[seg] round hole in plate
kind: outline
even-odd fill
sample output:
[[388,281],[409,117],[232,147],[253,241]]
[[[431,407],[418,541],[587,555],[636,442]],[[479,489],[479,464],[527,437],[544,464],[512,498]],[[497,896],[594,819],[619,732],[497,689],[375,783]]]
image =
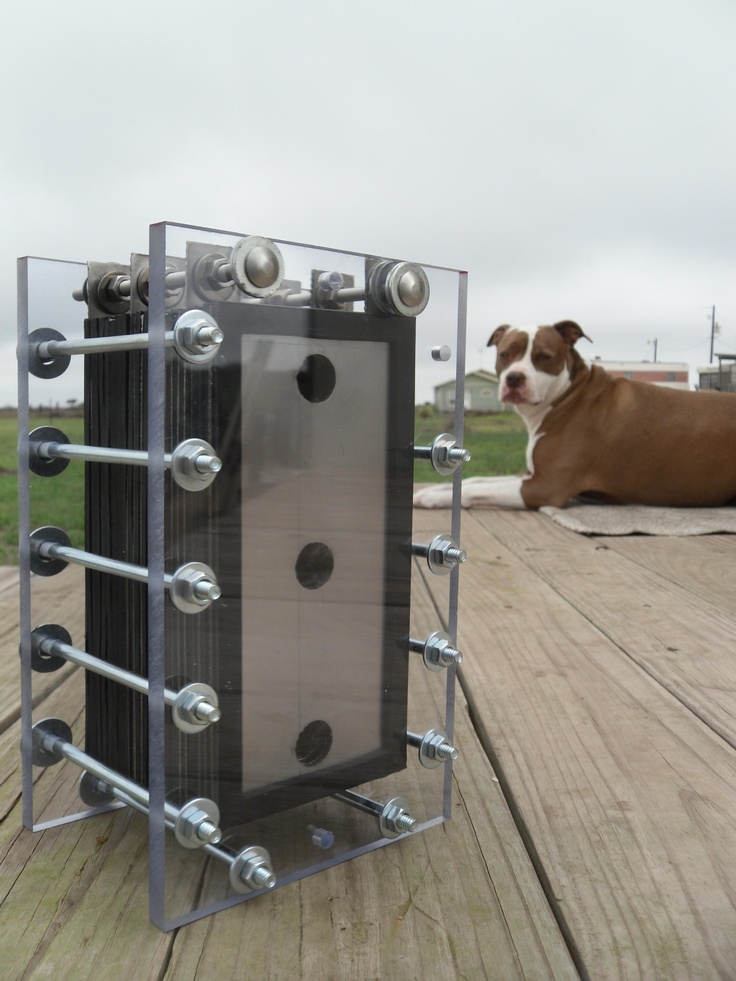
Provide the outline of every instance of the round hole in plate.
[[300,764],[307,767],[314,766],[323,761],[330,751],[333,740],[332,730],[329,724],[322,720],[316,720],[307,724],[298,736],[295,749],[295,753]]
[[296,375],[297,385],[302,396],[311,403],[318,403],[326,401],[331,395],[335,387],[336,381],[336,373],[332,362],[322,354],[313,354],[306,357],[302,363]]
[[313,542],[304,546],[300,552],[295,565],[295,571],[298,581],[304,588],[312,590],[322,587],[331,577],[334,567],[334,557],[330,548],[322,542]]

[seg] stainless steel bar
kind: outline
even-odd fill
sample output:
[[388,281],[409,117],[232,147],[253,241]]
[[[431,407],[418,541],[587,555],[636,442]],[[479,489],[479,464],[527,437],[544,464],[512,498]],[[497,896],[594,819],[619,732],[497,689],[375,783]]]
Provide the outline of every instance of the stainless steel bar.
[[[167,273],[165,277],[165,283],[168,290],[172,291],[180,289],[186,284],[186,270],[180,270]],[[132,288],[130,276],[121,275],[114,283],[114,291],[121,297],[130,297]],[[72,295],[73,299],[80,302],[86,302],[87,298],[87,280],[82,287],[73,290]]]
[[[223,862],[229,866],[231,884],[237,892],[246,892],[261,889],[272,889],[276,883],[276,878],[271,868],[269,855],[265,850],[252,847],[243,849],[239,852],[228,852],[214,843],[208,842],[201,845],[201,850]],[[101,794],[106,793],[148,817],[149,809],[114,785],[100,779],[95,789]],[[165,817],[165,826],[176,834],[176,821],[167,813]]]
[[383,810],[383,805],[369,798],[349,790],[345,790],[332,795],[334,799],[338,800],[366,813],[380,817]]
[[[139,466],[148,466],[148,452],[135,450],[119,449],[47,441],[39,444],[37,452],[42,459],[63,458],[61,459],[90,461],[108,463],[121,463]],[[171,466],[171,454],[165,454],[164,460],[166,468]]]
[[[73,444],[49,441],[38,444],[38,455],[44,459],[58,458],[109,463],[117,463],[140,466],[148,466],[149,454],[145,451],[100,447],[81,444]],[[217,473],[221,468],[221,461],[212,453],[207,453],[204,444],[201,451],[192,462],[194,467],[200,474]],[[165,469],[171,469],[175,453],[165,453],[164,458]]]
[[[148,790],[79,749],[71,741],[71,729],[59,719],[46,719],[32,727],[34,760],[37,765],[47,767],[65,758],[99,780],[131,798],[139,807],[150,810],[150,794]],[[222,833],[219,827],[219,810],[214,802],[201,798],[196,798],[186,802],[180,809],[169,802],[164,802],[164,816],[166,823],[172,822],[177,840],[187,848],[198,848],[207,843],[217,843],[222,839]]]
[[[101,777],[87,766],[86,770],[99,780],[97,787],[99,792],[109,794],[128,806],[147,816],[150,812],[150,796],[146,791],[146,802],[142,801],[133,796],[122,787]],[[174,830],[181,811],[170,803],[164,803],[166,828]],[[213,852],[217,851],[213,845],[208,844],[201,846]],[[228,861],[232,860],[222,852],[223,859]]]
[[[181,357],[195,363],[206,363],[216,355],[223,338],[222,331],[213,319],[201,311],[189,310],[180,315],[173,330],[164,332],[164,343],[166,347],[174,346]],[[43,363],[58,357],[67,357],[73,355],[87,355],[99,353],[141,350],[148,348],[151,336],[147,332],[136,334],[119,334],[105,337],[70,340],[61,337],[37,341],[33,353],[37,360]]]
[[[148,680],[71,645],[69,635],[59,627],[60,633],[43,635],[43,627],[32,636],[40,635],[37,640],[39,652],[49,658],[57,657],[75,664],[148,696],[150,688]],[[195,682],[185,685],[179,692],[164,688],[164,702],[171,707],[173,722],[181,731],[192,733],[200,731],[222,718],[216,693],[209,685]]]
[[[54,476],[63,471],[67,463],[58,464],[51,461],[81,460],[103,463],[148,466],[150,455],[147,451],[76,444],[71,444],[62,430],[51,427],[39,427],[31,432],[29,442],[32,471],[42,476]],[[163,455],[164,467],[172,471],[173,480],[188,491],[201,491],[208,487],[222,468],[222,462],[211,445],[202,439],[190,438],[179,443],[172,452]]]
[[[38,551],[41,559],[58,559],[98,571],[115,574],[124,578],[146,583],[148,582],[148,569],[143,567],[97,555],[78,549],[48,541],[40,545]],[[172,577],[169,573],[164,576],[166,589],[171,587]]]
[[408,802],[400,796],[393,797],[383,804],[349,790],[345,790],[332,795],[334,798],[378,819],[379,829],[384,836],[393,838],[405,833],[416,830],[418,823],[409,811]]
[[366,300],[366,292],[365,288],[359,287],[344,287],[335,291],[333,298],[339,302],[353,302]]
[[284,297],[283,304],[290,306],[307,306],[311,304],[313,298],[311,292],[301,292],[288,294]]
[[[72,547],[68,535],[61,529],[51,526],[46,526],[35,530],[31,535],[31,570],[40,576],[50,576],[58,574],[70,563],[144,583],[149,584],[149,573],[148,568],[98,555]],[[217,583],[214,571],[208,566],[199,562],[189,562],[182,565],[172,574],[164,573],[164,586],[169,592],[172,603],[181,611],[190,614],[200,613],[221,597],[221,589]]]
[[[40,744],[42,749],[53,756],[66,759],[74,763],[82,769],[88,771],[98,778],[121,789],[133,799],[147,807],[149,803],[149,794],[147,790],[136,783],[87,754],[62,737],[50,732],[41,736]],[[174,813],[178,813],[176,808],[171,805],[167,805]]]
[[[126,335],[116,335],[105,337],[74,340],[52,340],[40,342],[38,346],[38,355],[43,361],[57,356],[82,355],[115,351],[143,350],[149,346],[149,337],[148,333]],[[164,336],[166,346],[174,345],[174,331],[167,331]]]
[[[118,682],[126,687],[148,696],[149,686],[147,679],[111,664],[95,656],[52,637],[46,637],[39,645],[41,652],[49,656],[57,656],[106,678]],[[166,704],[171,705],[176,701],[178,693],[165,688],[164,697]]]

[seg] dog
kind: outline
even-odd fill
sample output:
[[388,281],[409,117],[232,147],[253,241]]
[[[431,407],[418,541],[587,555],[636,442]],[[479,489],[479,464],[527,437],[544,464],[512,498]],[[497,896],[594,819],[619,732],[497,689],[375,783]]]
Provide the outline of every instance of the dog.
[[[606,503],[677,507],[717,507],[736,500],[736,394],[707,391],[688,392],[612,376],[598,365],[588,366],[574,346],[582,338],[589,340],[577,322],[563,321],[553,325],[528,328],[501,326],[494,331],[487,345],[496,347],[501,400],[514,406],[528,428],[527,473],[522,477],[472,478],[462,481],[462,507],[497,507],[535,509],[545,506],[562,507],[579,494]],[[415,493],[414,506],[425,508],[450,507],[453,487],[446,484],[424,488]]]

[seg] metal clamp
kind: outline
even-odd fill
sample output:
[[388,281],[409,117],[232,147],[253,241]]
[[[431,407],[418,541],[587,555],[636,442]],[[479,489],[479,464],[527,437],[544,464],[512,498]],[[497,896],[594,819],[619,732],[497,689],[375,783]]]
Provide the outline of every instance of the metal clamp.
[[[148,680],[71,645],[71,635],[59,624],[44,624],[31,631],[31,665],[33,670],[42,673],[54,672],[68,662],[75,664],[145,695],[149,695],[149,684]],[[178,692],[164,688],[164,701],[171,709],[173,722],[182,732],[191,733],[203,731],[211,724],[219,721],[221,717],[217,694],[214,689],[203,683],[195,682],[185,685]]]
[[429,446],[414,446],[414,455],[416,459],[428,459],[437,473],[446,476],[453,474],[462,463],[470,462],[471,458],[470,452],[457,444],[455,437],[447,433],[442,433],[436,437]]
[[419,752],[419,762],[426,768],[434,768],[445,762],[458,760],[459,751],[451,744],[445,731],[441,728],[429,729],[425,734],[418,734],[407,731],[406,737],[409,744],[418,748]]
[[408,645],[410,650],[422,654],[424,663],[429,670],[438,671],[445,669],[451,664],[458,665],[463,661],[463,655],[461,651],[452,646],[451,637],[443,631],[434,631],[425,641],[409,638]]
[[[34,429],[29,435],[29,465],[32,472],[40,476],[54,476],[64,471],[71,460],[140,466],[148,466],[149,456],[147,451],[108,448],[69,443],[68,438],[60,429],[45,426]],[[203,439],[193,438],[181,442],[172,453],[164,455],[164,467],[171,470],[174,481],[188,491],[201,491],[210,485],[222,467],[222,463],[211,445]]]
[[458,547],[449,535],[444,534],[436,536],[428,545],[412,544],[412,550],[415,555],[426,558],[430,570],[437,575],[447,575],[459,564],[465,563],[467,556],[466,552]]

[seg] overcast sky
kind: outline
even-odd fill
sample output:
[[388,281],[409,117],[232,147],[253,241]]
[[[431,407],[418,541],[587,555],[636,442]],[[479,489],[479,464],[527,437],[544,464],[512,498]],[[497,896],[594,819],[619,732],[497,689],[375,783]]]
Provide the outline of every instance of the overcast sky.
[[148,224],[165,219],[469,270],[468,367],[493,366],[485,344],[494,326],[576,319],[595,342],[582,352],[589,358],[651,359],[656,338],[659,360],[686,361],[693,367],[709,360],[711,305],[722,328],[715,350],[736,352],[736,0],[409,0],[291,2],[131,0],[110,6],[96,0],[30,0],[4,11],[0,72],[3,141],[0,159],[0,404],[15,404],[16,257],[27,254],[74,260],[126,261],[131,251],[148,251]]

